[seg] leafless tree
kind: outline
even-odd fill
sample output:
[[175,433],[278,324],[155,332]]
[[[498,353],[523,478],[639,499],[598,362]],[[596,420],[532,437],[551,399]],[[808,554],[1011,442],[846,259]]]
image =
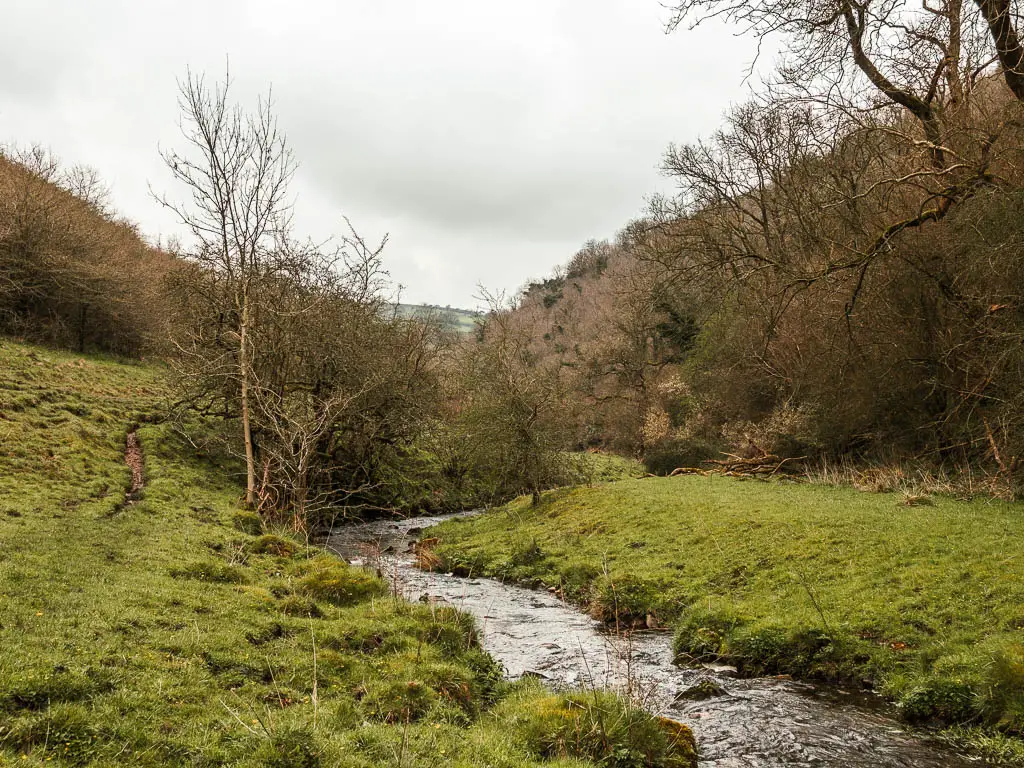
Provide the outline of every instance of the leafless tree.
[[[768,190],[776,196],[804,188],[798,183],[783,184],[779,173],[795,173],[813,154],[838,155],[853,162],[830,191],[832,199],[815,202],[853,210],[873,201],[896,200],[887,217],[875,218],[868,236],[822,243],[833,255],[817,272],[800,275],[803,281],[823,279],[840,271],[854,271],[858,287],[872,264],[886,254],[899,236],[944,218],[955,206],[984,189],[1002,184],[1006,162],[1017,162],[1013,127],[1021,120],[1020,47],[1016,34],[1017,13],[1010,2],[939,0],[921,5],[900,0],[765,0],[750,3],[728,0],[687,0],[675,3],[669,27],[721,17],[756,35],[778,35],[786,42],[786,55],[763,96],[747,107],[783,118],[790,141],[775,144],[792,156],[777,163],[770,145],[749,146],[755,165],[711,167],[735,155],[722,146],[728,140],[743,141],[756,117],[732,115],[730,129],[715,139],[721,151],[708,152],[707,145],[670,150],[665,169],[686,184],[719,184],[720,197],[753,203]],[[1012,96],[1008,98],[994,88],[992,64],[999,64]],[[761,143],[773,137],[773,131],[754,132]],[[862,157],[855,158],[852,145],[859,143]]]
[[[292,211],[287,189],[296,165],[272,112],[270,95],[261,100],[252,114],[229,102],[230,78],[209,88],[203,76],[190,73],[178,86],[185,150],[163,150],[162,156],[174,179],[182,184],[188,198],[178,202],[162,194],[156,199],[174,213],[194,238],[184,255],[198,267],[207,287],[208,311],[218,317],[220,348],[215,358],[204,361],[206,369],[236,381],[246,465],[246,503],[253,507],[257,501],[257,469],[252,429],[251,396],[253,370],[251,336],[258,321],[261,289],[274,281],[298,276],[305,255],[287,247]],[[187,341],[178,345],[192,361],[200,361],[209,349]]]
[[473,445],[479,472],[489,478],[497,496],[524,491],[531,493],[534,504],[539,503],[542,490],[564,481],[566,472],[563,452],[571,446],[572,407],[566,397],[565,373],[558,359],[540,356],[533,343],[530,329],[519,324],[513,307],[500,296],[485,294],[490,310],[482,324],[477,340],[465,342],[459,362],[463,390],[459,417],[465,438]]

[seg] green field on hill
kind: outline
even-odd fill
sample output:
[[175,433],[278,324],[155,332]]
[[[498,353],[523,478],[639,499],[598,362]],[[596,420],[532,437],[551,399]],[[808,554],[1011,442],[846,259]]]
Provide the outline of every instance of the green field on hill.
[[399,316],[409,318],[438,318],[446,328],[462,333],[470,333],[474,331],[478,320],[482,317],[482,313],[474,311],[432,305],[398,304],[396,308]]

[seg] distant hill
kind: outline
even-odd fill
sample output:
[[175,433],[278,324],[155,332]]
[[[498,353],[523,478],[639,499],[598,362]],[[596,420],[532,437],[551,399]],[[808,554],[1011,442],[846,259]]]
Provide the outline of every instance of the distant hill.
[[405,304],[398,304],[397,309],[400,316],[405,317],[421,317],[432,316],[439,317],[446,326],[454,330],[468,334],[474,330],[477,320],[483,317],[483,312],[453,308],[449,306]]

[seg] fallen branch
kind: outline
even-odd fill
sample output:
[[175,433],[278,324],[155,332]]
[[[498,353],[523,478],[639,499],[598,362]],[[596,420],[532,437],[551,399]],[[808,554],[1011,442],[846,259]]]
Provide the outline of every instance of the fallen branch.
[[806,458],[806,456],[781,458],[772,454],[767,454],[756,457],[746,458],[730,454],[723,454],[728,458],[706,460],[704,464],[713,465],[707,468],[681,467],[674,469],[669,476],[692,475],[706,476],[717,475],[735,477],[756,477],[769,478],[779,474],[788,474],[796,471],[792,464]]

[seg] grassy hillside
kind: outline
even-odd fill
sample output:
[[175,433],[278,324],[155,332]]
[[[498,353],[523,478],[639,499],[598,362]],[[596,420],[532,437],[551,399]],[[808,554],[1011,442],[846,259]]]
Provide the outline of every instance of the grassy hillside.
[[595,617],[627,624],[650,619],[677,628],[677,650],[683,660],[727,659],[749,674],[786,672],[866,681],[894,697],[909,720],[991,724],[1017,735],[1024,727],[1024,505],[939,498],[918,506],[906,506],[901,495],[860,493],[852,489],[693,477],[643,479],[552,493],[538,509],[522,499],[482,517],[445,523],[429,533],[442,539],[438,549],[444,568],[559,586],[567,596],[589,606]]
[[[237,510],[241,489],[232,479],[233,459],[198,455],[165,426],[147,422],[165,396],[161,369],[77,356],[0,341],[0,765],[275,766],[497,766],[689,765],[693,754],[659,722],[610,696],[555,696],[534,685],[509,686],[476,642],[472,621],[450,608],[410,604],[393,598],[380,580],[287,537],[259,530],[258,517]],[[130,474],[123,460],[126,430],[137,421],[144,453],[146,486],[137,502],[125,503]]]

